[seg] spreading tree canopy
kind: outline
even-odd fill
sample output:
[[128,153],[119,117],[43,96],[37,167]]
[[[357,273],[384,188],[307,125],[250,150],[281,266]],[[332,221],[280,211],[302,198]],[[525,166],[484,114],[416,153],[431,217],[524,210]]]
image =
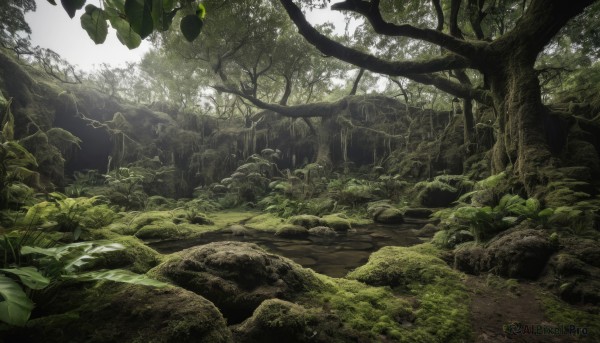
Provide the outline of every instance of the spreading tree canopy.
[[[301,8],[328,5],[330,1],[314,1],[273,0],[268,2],[274,6],[278,2],[305,40],[325,55],[375,73],[392,76],[398,76],[435,87],[463,100],[465,108],[466,140],[473,125],[470,105],[473,100],[493,108],[496,115],[497,133],[492,155],[492,170],[498,172],[510,167],[522,182],[528,193],[535,194],[538,186],[548,181],[543,172],[546,167],[560,166],[557,154],[563,147],[554,134],[558,118],[542,103],[540,80],[536,65],[541,54],[561,31],[572,36],[571,47],[596,52],[590,43],[598,34],[589,29],[585,38],[565,26],[571,21],[581,28],[597,27],[598,0],[412,0],[408,1],[364,0],[333,1],[330,10],[344,12],[364,23],[362,34],[353,41],[344,42],[334,39],[308,22]],[[108,21],[116,29],[120,40],[131,48],[137,46],[140,40],[155,31],[165,30],[176,20],[185,39],[191,41],[197,38],[204,26],[204,20],[211,15],[211,8],[205,8],[190,0],[105,0],[103,9],[88,4],[80,21],[94,42],[104,42]],[[289,115],[302,116],[303,111],[318,112],[320,105],[323,113],[334,107],[344,106],[343,102],[290,106],[263,102],[257,99],[254,88],[236,89],[226,88],[252,101],[255,105]],[[62,0],[63,5],[71,17],[85,5],[85,0]],[[244,20],[260,19],[260,13],[250,13]],[[552,55],[552,51],[545,50],[544,56]]]

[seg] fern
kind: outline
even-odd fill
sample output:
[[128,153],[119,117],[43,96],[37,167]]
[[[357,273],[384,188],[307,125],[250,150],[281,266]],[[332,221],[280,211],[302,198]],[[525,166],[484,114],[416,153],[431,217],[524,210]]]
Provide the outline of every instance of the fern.
[[116,269],[80,272],[81,268],[102,254],[124,249],[123,245],[106,241],[75,243],[49,248],[44,248],[37,246],[23,246],[19,254],[35,256],[30,263],[39,267],[21,265],[11,268],[0,269],[0,294],[3,298],[0,302],[0,321],[10,325],[23,326],[28,320],[34,305],[27,293],[31,290],[39,290],[61,280],[72,279],[82,281],[105,280],[157,287],[164,287],[168,284],[125,270]]

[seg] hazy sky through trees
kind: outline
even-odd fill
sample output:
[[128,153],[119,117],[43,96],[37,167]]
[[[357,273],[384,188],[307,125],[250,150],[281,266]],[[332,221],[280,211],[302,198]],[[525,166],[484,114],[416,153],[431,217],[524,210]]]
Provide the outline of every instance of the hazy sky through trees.
[[[119,42],[114,31],[110,29],[109,34],[104,44],[96,45],[81,27],[80,17],[84,10],[78,11],[73,19],[70,19],[60,4],[56,6],[51,5],[45,0],[36,0],[37,11],[27,13],[26,18],[32,30],[32,44],[53,50],[58,53],[65,59],[82,70],[89,71],[103,63],[107,63],[116,66],[122,65],[125,61],[139,61],[143,55],[152,45],[144,39],[141,46],[136,49],[130,50]],[[343,32],[345,23],[341,14],[327,10],[316,10],[308,16],[310,23],[317,24],[332,20],[336,25],[336,31]],[[100,0],[88,0],[87,3],[99,6]]]

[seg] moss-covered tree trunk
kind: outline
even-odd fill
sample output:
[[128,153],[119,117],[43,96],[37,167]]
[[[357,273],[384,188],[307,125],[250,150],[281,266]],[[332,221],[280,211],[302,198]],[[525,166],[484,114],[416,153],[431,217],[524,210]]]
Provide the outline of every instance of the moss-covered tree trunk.
[[555,163],[547,143],[543,129],[543,118],[546,110],[541,101],[539,83],[532,64],[512,61],[501,70],[503,71],[492,76],[492,88],[499,127],[496,143],[493,150],[492,169],[494,173],[505,170],[507,166],[512,165],[513,171],[523,183],[527,192],[531,194],[535,192],[536,186],[542,183],[540,170]]
[[321,119],[321,123],[318,127],[316,131],[317,135],[316,139],[317,141],[317,154],[315,160],[316,163],[326,168],[331,168],[333,164],[332,161],[332,154],[331,152],[333,140],[332,139],[335,132],[339,132],[338,126],[336,122],[335,117],[324,117]]

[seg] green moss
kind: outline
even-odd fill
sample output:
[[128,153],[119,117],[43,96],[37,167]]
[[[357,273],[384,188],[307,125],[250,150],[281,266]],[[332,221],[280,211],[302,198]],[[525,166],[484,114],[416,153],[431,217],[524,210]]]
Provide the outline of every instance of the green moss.
[[265,213],[251,218],[244,224],[246,227],[257,230],[276,231],[287,224],[283,219],[269,213]]
[[248,220],[258,214],[255,212],[239,210],[229,210],[227,211],[220,211],[216,213],[209,214],[208,217],[214,222],[213,226],[216,228],[223,228],[233,224],[237,224]]
[[314,334],[311,326],[318,322],[314,311],[293,303],[278,299],[269,299],[262,302],[258,308],[254,311],[253,316],[237,328],[240,338],[235,341],[248,342],[280,343],[284,337],[286,341],[299,342],[305,341],[303,337],[309,337]]
[[179,239],[189,237],[193,235],[195,231],[190,225],[181,224],[179,225],[167,222],[159,222],[161,223],[147,225],[143,227],[136,232],[134,236],[138,238],[147,240],[152,239]]
[[448,205],[457,199],[460,194],[461,190],[448,184],[438,180],[436,180],[429,182],[420,182],[415,185],[415,190],[419,190],[419,191],[416,197],[417,203],[426,207],[443,207]]
[[352,225],[350,220],[346,218],[344,218],[342,214],[331,214],[322,217],[322,220],[325,225],[326,226],[330,227],[337,231],[347,231],[351,229]]
[[288,221],[290,224],[302,226],[308,229],[322,225],[321,220],[318,216],[303,214],[305,215],[300,215],[289,217]]
[[577,336],[573,337],[573,341],[590,342],[596,342],[600,341],[600,315],[584,311],[576,308],[560,300],[553,295],[546,293],[540,294],[540,301],[547,317],[556,325],[573,325],[579,328],[587,328],[587,336]]
[[13,330],[3,337],[8,342],[71,342],[76,340],[90,342],[202,342],[206,343],[231,342],[231,335],[222,316],[212,303],[198,295],[177,287],[167,287],[159,289],[137,285],[116,284],[112,282],[99,282],[95,287],[86,287],[82,284],[62,285],[40,299],[42,310],[47,312],[44,316],[30,321],[26,328]]
[[305,227],[298,225],[287,224],[287,225],[280,227],[275,233],[275,235],[283,237],[296,238],[308,237],[309,233],[308,231]]
[[197,212],[192,212],[181,209],[167,211],[131,212],[126,214],[117,222],[109,225],[109,229],[114,232],[126,235],[133,235],[141,239],[174,239],[189,238],[197,236],[205,232],[220,229],[232,224],[238,223],[252,217],[256,213],[245,211],[226,211],[207,215]]
[[443,261],[438,257],[440,253],[432,244],[410,247],[385,247],[371,255],[367,264],[356,269],[348,274],[348,278],[355,279],[376,286],[390,286],[397,292],[415,297],[420,306],[414,312],[415,317],[414,326],[402,333],[399,341],[458,342],[469,339],[471,332],[469,324],[468,296],[459,273],[453,270]]
[[412,315],[412,308],[409,302],[395,296],[388,288],[369,286],[353,280],[341,279],[318,275],[324,285],[322,289],[309,293],[309,302],[316,303],[326,311],[333,313],[343,322],[346,329],[367,333],[373,341],[380,339],[380,334],[393,337],[404,331],[403,324],[410,322]]
[[[171,221],[174,217],[173,212],[167,211],[147,211],[149,212],[136,213],[134,218],[132,218],[128,224],[132,229],[136,232],[143,227],[148,225],[155,224],[158,222],[167,222]],[[127,215],[124,219],[125,221],[129,219]]]

